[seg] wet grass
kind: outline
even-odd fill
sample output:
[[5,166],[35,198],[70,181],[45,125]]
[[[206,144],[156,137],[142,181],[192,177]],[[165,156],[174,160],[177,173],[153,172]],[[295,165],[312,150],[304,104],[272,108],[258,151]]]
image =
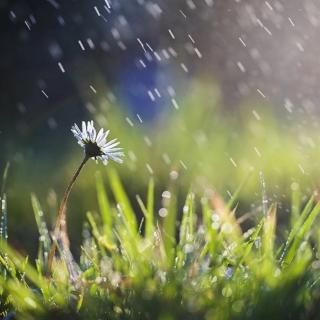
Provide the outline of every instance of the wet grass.
[[[320,317],[319,301],[320,297],[319,281],[320,275],[318,216],[320,208],[316,195],[311,194],[308,201],[294,191],[293,200],[292,219],[285,225],[277,223],[277,203],[267,203],[263,194],[261,204],[254,211],[244,214],[237,209],[237,197],[246,187],[245,182],[234,193],[230,200],[226,201],[219,194],[208,188],[201,193],[191,190],[184,195],[185,202],[181,207],[178,200],[181,189],[174,176],[160,200],[155,198],[155,182],[151,179],[143,197],[137,196],[134,204],[130,200],[117,172],[109,168],[108,180],[99,174],[95,176],[98,212],[87,212],[82,232],[83,239],[80,258],[75,260],[69,251],[61,248],[58,242],[59,253],[54,262],[52,276],[46,277],[47,259],[51,241],[40,201],[33,194],[31,199],[39,234],[38,255],[36,261],[29,261],[27,255],[19,253],[8,244],[4,232],[7,203],[5,193],[2,193],[0,271],[0,312],[3,319],[226,319],[316,319]],[[155,211],[155,202],[161,202],[160,217]]]
[[[131,116],[129,125],[123,114],[117,113],[118,106],[100,103],[95,118],[100,126],[110,128],[126,151],[126,163],[115,171],[111,164],[96,174],[96,166],[88,165],[78,182],[68,206],[68,225],[73,255],[57,241],[58,251],[51,276],[47,277],[48,255],[52,242],[47,222],[53,220],[60,193],[81,151],[66,144],[64,153],[60,150],[40,156],[23,158],[23,164],[15,163],[6,188],[7,168],[1,183],[0,242],[0,319],[157,319],[161,320],[182,319],[320,319],[320,260],[319,197],[316,191],[319,175],[317,121],[300,117],[297,110],[277,121],[277,115],[253,101],[236,113],[224,113],[216,91],[201,84],[178,103],[184,108],[171,110],[150,127]],[[17,231],[19,229],[20,245],[18,250],[13,248]],[[33,252],[22,250],[37,246],[36,260]],[[12,240],[8,242],[8,220]],[[62,153],[64,158],[56,164],[56,159]],[[36,246],[30,239],[39,238]],[[51,180],[51,170],[56,181]]]

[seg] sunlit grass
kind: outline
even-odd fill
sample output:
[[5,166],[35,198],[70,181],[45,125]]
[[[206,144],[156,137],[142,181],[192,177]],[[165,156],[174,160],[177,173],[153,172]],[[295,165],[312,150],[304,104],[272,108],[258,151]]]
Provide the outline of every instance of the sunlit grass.
[[[93,116],[100,126],[110,128],[126,151],[125,163],[115,171],[112,165],[97,172],[96,166],[89,164],[79,179],[68,206],[68,227],[70,234],[72,253],[58,243],[58,256],[53,263],[52,276],[48,277],[48,256],[52,242],[47,222],[52,221],[57,209],[61,191],[79,159],[80,151],[71,145],[54,173],[55,184],[49,194],[43,186],[53,163],[39,159],[38,166],[34,166],[34,158],[24,159],[24,173],[16,164],[9,178],[9,188],[1,187],[0,313],[5,317],[13,315],[18,319],[278,319],[316,319],[320,317],[319,302],[320,257],[319,248],[320,231],[318,220],[320,209],[317,185],[319,175],[319,138],[314,121],[304,123],[296,112],[280,119],[271,109],[251,101],[236,112],[223,112],[217,89],[201,84],[194,87],[179,104],[180,109],[172,108],[155,123],[140,123],[131,116],[132,127],[115,104],[97,103],[100,107]],[[16,250],[7,243],[7,214],[13,231],[12,244],[16,245],[14,230],[22,230],[18,243],[38,238],[37,258],[33,260],[33,252]],[[35,221],[27,203],[34,211]]]
[[[244,216],[237,209],[237,196],[247,188],[245,183],[236,191],[230,201],[225,201],[219,194],[208,188],[201,193],[192,189],[184,195],[185,201],[183,206],[179,206],[178,194],[185,191],[173,178],[160,200],[155,198],[157,186],[152,178],[143,196],[137,196],[135,203],[130,200],[116,171],[109,169],[108,180],[99,174],[95,179],[99,212],[88,212],[82,232],[83,240],[79,261],[75,261],[69,252],[60,247],[59,257],[54,261],[52,277],[46,278],[47,258],[51,242],[40,202],[34,194],[31,198],[39,233],[38,258],[33,262],[7,245],[5,238],[1,239],[0,274],[1,313],[3,317],[13,311],[17,319],[268,319],[315,319],[320,316],[318,305],[320,292],[318,282],[320,276],[318,247],[319,241],[316,220],[320,212],[320,205],[311,194],[308,202],[295,194],[295,201],[301,209],[296,209],[294,223],[290,228],[277,223],[277,203],[262,203],[253,214]],[[161,203],[162,209],[160,217],[155,210],[155,202]],[[5,208],[6,200],[2,195],[2,202]]]

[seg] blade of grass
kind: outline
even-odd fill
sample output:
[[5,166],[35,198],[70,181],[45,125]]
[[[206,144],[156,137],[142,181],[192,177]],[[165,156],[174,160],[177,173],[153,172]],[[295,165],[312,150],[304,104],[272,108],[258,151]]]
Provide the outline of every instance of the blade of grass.
[[51,244],[51,240],[50,238],[48,229],[44,218],[44,214],[38,200],[34,194],[32,194],[31,197],[31,203],[33,208],[34,214],[38,229],[39,235],[39,248],[38,257],[42,273],[46,268],[47,266],[47,258],[50,250]]
[[276,229],[276,216],[277,208],[276,204],[273,204],[269,209],[265,218],[262,240],[262,248],[264,256],[270,261],[273,261],[274,253],[275,227]]
[[7,254],[8,258],[12,261],[17,269],[24,272],[27,278],[37,286],[42,289],[47,288],[48,284],[44,277],[41,276],[34,267],[29,264],[30,263],[25,264],[25,257],[24,257],[19,253],[13,249],[8,245],[7,245],[3,243],[0,246],[0,251]]
[[[10,300],[18,311],[18,314],[21,313],[23,314],[23,317],[18,317],[25,319],[34,319],[35,312],[39,317],[43,316],[44,310],[41,300],[37,294],[30,288],[26,286],[20,282],[16,279],[11,279],[3,284],[13,297],[14,295],[14,300]],[[28,313],[31,312],[33,313]]]
[[194,194],[190,191],[187,196],[185,204],[183,208],[183,214],[181,222],[179,239],[180,239],[179,244],[182,248],[185,244],[192,241],[194,236],[193,229],[193,212],[194,202],[193,204]]
[[103,225],[104,231],[105,236],[106,234],[107,240],[108,242],[112,243],[112,214],[109,201],[104,185],[101,173],[99,171],[96,176],[96,185],[98,202],[101,216],[102,216]]
[[300,209],[301,205],[301,191],[298,183],[292,183],[291,188],[291,213],[290,220],[291,226],[292,228],[295,224],[295,223],[299,218]]
[[87,212],[87,218],[92,230],[92,233],[95,238],[96,239],[102,254],[103,255],[105,255],[106,254],[105,249],[111,250],[116,248],[115,247],[115,246],[108,242],[108,241],[105,236],[103,236],[101,235],[95,220],[91,212]]
[[251,236],[249,240],[245,243],[243,245],[241,250],[243,253],[239,261],[238,266],[244,263],[244,262],[252,250],[252,248],[260,233],[264,224],[264,219],[263,217],[255,229],[254,233]]
[[[177,246],[177,250],[176,254],[178,259],[177,260],[177,268],[179,269],[186,264],[185,263],[189,250],[193,248],[193,243],[195,238],[193,229],[194,219],[194,192],[189,192],[186,199],[185,204],[183,208],[183,212],[181,221],[179,237],[179,245]],[[190,246],[190,248],[187,247]]]
[[203,249],[200,255],[200,258],[204,258],[208,251],[212,255],[214,254],[216,246],[216,241],[217,233],[216,229],[213,228],[212,223],[213,223],[212,218],[212,211],[210,210],[208,198],[204,197],[201,200],[203,223],[205,227],[206,231],[206,244]]
[[167,258],[167,263],[168,267],[172,266],[174,261],[174,254],[176,242],[176,228],[177,206],[177,195],[172,188],[169,191],[171,195],[167,209],[168,212],[166,217],[164,218],[162,232],[163,230],[163,238],[164,246]]
[[10,166],[10,164],[8,161],[7,163],[4,170],[2,179],[1,190],[0,197],[1,199],[4,194],[5,190],[5,188],[6,184],[9,170]]
[[240,193],[248,181],[251,176],[253,172],[253,170],[250,170],[240,184],[227,203],[226,206],[230,211],[233,208],[235,203],[238,198]]
[[147,206],[146,225],[146,238],[148,238],[151,242],[153,238],[154,228],[154,180],[151,178],[149,181],[148,187],[147,200]]
[[299,217],[294,224],[290,232],[286,242],[280,258],[280,262],[282,263],[292,242],[298,231],[300,227],[303,223],[310,212],[312,208],[314,200],[314,196],[311,196],[309,200],[305,206],[303,211]]
[[223,233],[226,238],[230,238],[229,240],[233,242],[234,241],[238,242],[236,243],[241,243],[243,239],[242,236],[242,231],[240,226],[237,221],[234,214],[234,209],[232,212],[225,203],[222,197],[218,194],[212,190],[211,189],[210,195],[210,199],[212,206],[219,215],[221,223],[222,229],[223,232],[224,225],[225,226],[229,227],[227,229],[231,231],[227,233]]
[[294,238],[291,246],[288,252],[283,261],[283,266],[287,266],[290,265],[293,260],[300,245],[303,239],[311,228],[314,221],[320,212],[320,202],[318,202],[310,213],[301,227]]
[[[6,194],[4,193],[3,193],[1,198],[0,196],[0,245],[4,244],[5,246],[7,243],[8,238],[7,219],[7,205]],[[5,279],[7,275],[6,269],[4,268],[0,268],[0,271],[2,275],[3,275]],[[4,253],[3,258],[6,262],[7,261],[7,257],[6,253]]]
[[119,205],[117,208],[117,213],[115,216],[116,220],[115,221],[115,227],[113,231],[114,234],[119,241],[122,248],[130,260],[131,261],[135,259],[139,260],[140,257],[138,248],[139,244],[140,236],[138,232],[133,233],[131,228],[122,209]]
[[194,238],[193,224],[194,202],[194,194],[191,192],[189,192],[186,198],[185,204],[183,208],[183,213],[180,227],[179,240],[179,245],[177,246],[177,250],[176,254],[178,259],[177,260],[177,265],[178,269],[182,267],[185,263],[186,258],[188,249],[187,250],[187,245],[192,245]]
[[129,200],[118,176],[115,170],[110,170],[109,173],[109,178],[111,186],[114,196],[119,205],[121,206],[124,216],[132,234],[136,234],[137,232],[137,222],[136,217]]

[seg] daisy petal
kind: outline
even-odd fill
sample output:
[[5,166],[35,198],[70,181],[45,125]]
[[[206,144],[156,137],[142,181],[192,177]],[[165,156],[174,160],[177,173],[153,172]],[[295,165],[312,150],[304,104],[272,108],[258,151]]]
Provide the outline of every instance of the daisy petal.
[[113,139],[107,142],[107,138],[110,131],[109,130],[105,131],[101,128],[98,132],[95,127],[93,121],[82,121],[81,130],[77,124],[75,124],[71,127],[71,131],[76,139],[79,145],[84,148],[86,156],[91,158],[96,161],[100,160],[106,165],[110,159],[118,163],[122,163],[122,158],[124,154],[121,147],[117,147],[120,143],[117,139]]

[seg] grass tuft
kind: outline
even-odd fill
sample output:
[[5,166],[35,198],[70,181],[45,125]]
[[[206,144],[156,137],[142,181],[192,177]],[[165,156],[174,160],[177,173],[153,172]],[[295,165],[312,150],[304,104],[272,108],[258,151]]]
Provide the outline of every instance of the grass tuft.
[[[294,194],[294,209],[295,221],[290,231],[277,223],[277,208],[276,203],[262,209],[258,218],[249,215],[248,225],[240,224],[242,215],[235,207],[237,196],[244,187],[243,183],[228,203],[217,193],[207,189],[204,195],[191,191],[186,195],[184,205],[179,207],[178,186],[173,182],[158,201],[154,181],[150,180],[144,197],[137,196],[137,206],[131,202],[115,171],[109,171],[110,195],[106,191],[106,184],[101,175],[96,175],[96,188],[99,213],[88,211],[83,229],[83,240],[79,262],[75,261],[70,253],[60,248],[60,258],[56,257],[53,266],[53,274],[50,279],[45,276],[50,242],[49,232],[44,219],[44,213],[36,196],[32,195],[31,200],[39,233],[39,253],[35,264],[1,239],[0,245],[0,314],[4,317],[14,313],[15,319],[187,319],[315,319],[320,317],[320,311],[318,307],[320,292],[319,285],[318,248],[315,228],[320,206],[312,196],[300,213],[303,202],[299,193]],[[137,213],[135,207],[140,208],[143,214],[143,219],[138,228]],[[6,206],[6,198],[2,196],[2,217]],[[160,217],[155,214],[156,208],[161,202]],[[287,232],[288,238],[282,237]]]

